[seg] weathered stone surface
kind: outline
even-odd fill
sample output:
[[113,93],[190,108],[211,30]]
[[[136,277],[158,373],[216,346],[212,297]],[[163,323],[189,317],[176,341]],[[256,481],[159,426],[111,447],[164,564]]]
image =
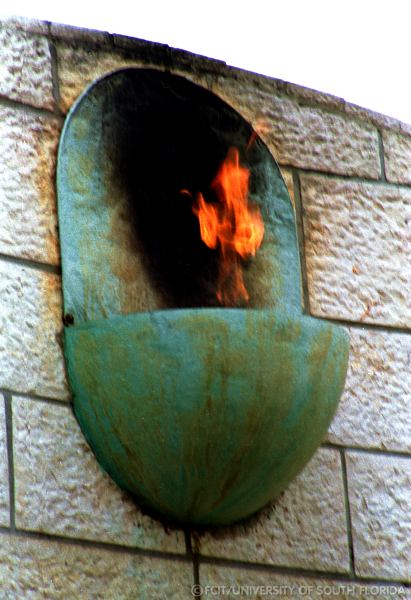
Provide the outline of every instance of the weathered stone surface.
[[411,190],[401,189],[394,186],[353,182],[320,176],[302,175],[301,180],[306,262],[309,293],[312,314],[324,317],[407,327],[411,325],[411,201]]
[[380,164],[377,131],[373,126],[350,119],[343,115],[335,114],[320,108],[300,105],[297,100],[282,94],[270,94],[249,84],[247,77],[234,79],[227,77],[219,77],[212,89],[241,113],[251,123],[271,149],[276,160],[282,164],[340,174],[378,178],[380,174]]
[[28,268],[12,263],[0,260],[0,387],[24,393],[30,393],[55,398],[68,399],[69,395],[67,389],[62,352],[58,340],[62,328],[61,319],[62,310],[61,305],[60,276]]
[[211,84],[213,70],[221,69],[222,62],[214,61],[176,49],[171,49],[163,44],[157,44],[137,39],[114,36],[115,48],[110,50],[104,47],[96,48],[91,53],[85,45],[57,41],[57,48],[59,67],[59,78],[61,101],[61,109],[66,112],[84,89],[95,80],[108,73],[127,67],[133,67],[156,68],[160,70],[166,69],[174,74],[182,76],[208,89]]
[[345,101],[343,98],[330,94],[292,83],[286,83],[286,93],[307,103],[324,106],[325,107],[338,110],[344,113],[345,107]]
[[8,470],[7,445],[4,400],[3,396],[0,393],[0,525],[5,527],[9,526],[9,493]]
[[59,79],[61,102],[61,109],[66,112],[84,89],[96,79],[108,73],[125,67],[138,66],[154,66],[151,62],[144,63],[144,61],[136,57],[132,58],[118,51],[100,50],[95,50],[91,53],[85,46],[66,44],[63,42],[56,43],[57,49],[59,69]]
[[347,452],[348,485],[352,522],[356,574],[363,576],[411,581],[411,457],[376,456],[363,453]]
[[411,335],[364,329],[348,328],[351,340],[349,366],[345,388],[338,410],[329,430],[328,439],[333,442],[347,445],[403,451],[411,451],[411,374],[410,370],[411,350]]
[[188,562],[116,552],[99,548],[92,548],[46,540],[29,539],[3,534],[0,537],[0,575],[2,600],[116,600],[188,600],[192,598],[190,590],[193,582],[192,565]]
[[[167,68],[215,91],[251,121],[282,165],[287,186],[292,185],[292,166],[375,179],[381,177],[377,127],[390,129],[383,134],[387,178],[394,183],[411,183],[409,128],[391,119],[287,83],[258,76],[180,51],[114,36],[114,48],[108,49],[107,35],[51,25],[58,47],[62,105],[66,111],[88,83],[108,72],[126,66]],[[410,192],[392,186],[354,183],[320,176],[301,176],[309,286],[312,311],[320,316],[410,327]],[[14,413],[17,525],[26,529],[164,551],[185,552],[181,532],[165,533],[160,525],[141,514],[98,467],[67,406],[14,397]],[[324,447],[277,503],[247,525],[200,536],[202,554],[249,562],[345,572],[349,567],[339,453]],[[0,544],[0,595],[12,598],[151,598],[189,598],[193,567],[184,562],[160,560],[73,545],[3,535]],[[54,160],[59,122],[0,106],[0,253],[58,264],[53,179]],[[60,277],[0,260],[0,388],[68,400],[62,355],[57,338],[61,330]],[[328,438],[335,443],[410,451],[409,344],[407,335],[351,328],[352,348],[348,384]],[[409,464],[408,459],[348,452],[348,470],[356,569],[361,577],[406,579],[410,577]],[[8,23],[0,25],[0,95],[45,109],[53,109],[50,59],[46,23]],[[266,571],[228,568],[201,564],[201,583],[236,583],[322,585],[316,578],[288,577]],[[0,408],[0,526],[8,526],[8,479],[3,404]],[[364,592],[332,594],[336,598],[370,597],[369,585]]]
[[[144,45],[148,46],[151,45],[155,45],[161,47],[165,50],[170,48],[169,44],[157,43],[148,41],[143,39],[120,34],[114,32],[111,36],[112,41],[115,47],[129,50],[134,51],[138,51]],[[176,50],[176,52],[185,52],[180,50]]]
[[80,538],[180,553],[185,552],[184,537],[181,531],[166,532],[161,524],[142,514],[131,501],[101,469],[89,448],[69,407],[25,399],[13,398],[13,407],[16,513],[16,523],[19,528]]
[[0,17],[0,28],[16,29],[20,29],[32,33],[48,35],[48,22],[30,18],[17,16],[6,16],[4,17]]
[[55,158],[60,130],[59,120],[26,113],[22,110],[0,107],[0,252],[9,255],[17,256],[55,264],[59,263],[59,253],[57,237],[56,207],[54,181]]
[[324,598],[332,598],[336,600],[342,600],[374,598],[378,600],[388,598],[395,600],[407,600],[407,591],[404,586],[399,585],[379,584],[378,585],[327,578],[280,574],[264,571],[253,570],[242,567],[238,568],[200,564],[200,583],[203,589],[204,597],[211,596],[234,598],[239,597],[245,597],[256,600],[267,597],[276,597],[289,598],[294,600]]
[[196,536],[196,543],[201,554],[256,563],[272,564],[342,572],[349,571],[349,560],[340,455],[338,451],[321,448],[303,471],[276,502],[254,518],[249,523]]
[[345,111],[348,116],[357,118],[374,125],[379,128],[385,129],[389,129],[393,131],[399,131],[402,125],[401,121],[397,119],[357,105],[347,102],[345,105]]
[[38,107],[53,109],[54,103],[52,88],[52,82],[51,59],[47,39],[40,35],[33,34],[25,30],[9,26],[7,22],[0,22],[0,94],[9,98]]
[[400,133],[402,133],[408,136],[411,136],[411,124],[400,121],[399,124],[399,129]]
[[50,32],[52,36],[57,38],[72,41],[81,40],[90,44],[109,44],[109,36],[108,32],[91,29],[75,27],[74,26],[56,23],[51,23],[50,28]]
[[388,131],[383,131],[383,142],[386,177],[390,182],[411,184],[411,137]]

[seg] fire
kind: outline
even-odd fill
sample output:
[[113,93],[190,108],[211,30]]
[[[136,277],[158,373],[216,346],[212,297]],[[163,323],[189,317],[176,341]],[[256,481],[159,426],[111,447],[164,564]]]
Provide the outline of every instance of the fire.
[[238,148],[230,148],[215,177],[211,184],[211,189],[215,190],[218,200],[217,204],[206,202],[202,194],[198,194],[192,211],[198,216],[201,238],[208,247],[214,249],[219,248],[220,253],[219,274],[217,297],[220,303],[226,306],[249,300],[249,295],[244,284],[241,261],[255,255],[262,242],[264,231],[264,225],[259,209],[249,204],[248,199],[249,170],[240,165]]

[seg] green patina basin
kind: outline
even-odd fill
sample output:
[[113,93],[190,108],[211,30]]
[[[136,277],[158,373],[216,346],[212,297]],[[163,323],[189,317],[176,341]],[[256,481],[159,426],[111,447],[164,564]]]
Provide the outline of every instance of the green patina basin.
[[[237,112],[213,94],[180,77],[146,69],[124,69],[95,82],[77,101],[65,122],[59,149],[57,177],[65,320],[65,354],[75,413],[82,429],[99,462],[119,485],[133,494],[142,506],[175,522],[222,526],[248,517],[278,495],[309,460],[326,433],[343,388],[348,358],[348,338],[342,329],[331,323],[302,314],[300,268],[293,209],[277,164],[259,137],[249,149],[252,129]],[[245,278],[250,294],[250,308],[221,308],[214,305],[209,292],[215,272],[212,256],[199,245],[198,223],[179,192],[211,181],[218,163],[232,145],[239,147],[251,173],[250,199],[259,206],[265,222],[265,239],[256,257],[245,266]],[[160,176],[151,175],[152,153],[160,164]],[[169,220],[177,232],[170,244],[168,229]],[[206,275],[204,281],[196,276],[203,265]],[[187,228],[191,231],[187,245],[184,241]]]
[[142,504],[176,521],[201,524],[227,524],[251,515],[278,494],[309,459],[325,434],[342,390],[345,375],[347,348],[344,332],[329,324],[312,318],[285,315],[269,310],[202,309],[134,314],[85,324],[65,331],[69,375],[76,403],[77,417],[100,463],[120,486],[134,493]]

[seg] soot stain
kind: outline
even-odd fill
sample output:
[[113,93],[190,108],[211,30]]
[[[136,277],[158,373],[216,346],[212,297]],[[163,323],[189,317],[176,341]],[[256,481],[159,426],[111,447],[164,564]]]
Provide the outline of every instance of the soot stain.
[[[117,86],[113,86],[107,102],[107,112],[112,116],[110,128],[113,168],[116,184],[125,198],[128,217],[138,239],[143,264],[152,285],[163,299],[164,305],[173,308],[219,306],[216,296],[218,276],[218,251],[209,249],[201,239],[198,220],[192,209],[194,199],[200,190],[208,201],[216,201],[210,186],[221,163],[232,145],[245,149],[252,130],[242,118],[215,95],[183,79],[163,73],[159,79],[157,72],[147,70],[143,73],[130,70]],[[188,189],[190,194],[181,192]]]

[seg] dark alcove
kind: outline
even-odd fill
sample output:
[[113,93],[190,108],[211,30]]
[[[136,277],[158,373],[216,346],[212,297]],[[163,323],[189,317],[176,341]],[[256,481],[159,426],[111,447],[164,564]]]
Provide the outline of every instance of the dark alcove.
[[[263,179],[253,167],[257,163],[262,144],[257,140],[250,125],[215,95],[182,78],[152,70],[126,70],[118,80],[114,80],[106,97],[104,137],[111,141],[109,151],[113,166],[113,176],[126,201],[127,218],[132,222],[142,259],[151,284],[162,297],[168,307],[194,307],[219,305],[216,296],[218,262],[218,250],[209,249],[201,239],[198,220],[192,209],[194,196],[200,191],[208,202],[216,202],[215,194],[209,187],[230,147],[237,147],[240,154],[240,162],[251,169],[250,191],[255,191],[257,180],[260,186]],[[242,267],[247,268],[247,260]]]

